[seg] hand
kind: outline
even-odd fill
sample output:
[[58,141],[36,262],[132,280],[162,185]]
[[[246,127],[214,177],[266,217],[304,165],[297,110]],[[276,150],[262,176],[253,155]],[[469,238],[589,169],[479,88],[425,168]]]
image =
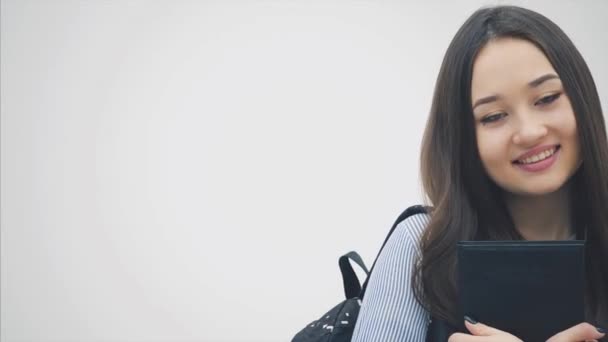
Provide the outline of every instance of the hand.
[[600,332],[604,330],[600,328],[599,329],[588,323],[582,323],[561,332],[551,337],[547,342],[574,342],[593,341],[597,342],[598,339],[603,338],[606,332]]
[[[465,326],[471,333],[471,335],[462,333],[457,333],[453,334],[449,337],[448,342],[519,342],[523,342],[522,340],[508,333],[477,322],[465,316]],[[550,341],[553,342],[562,342],[562,340]]]

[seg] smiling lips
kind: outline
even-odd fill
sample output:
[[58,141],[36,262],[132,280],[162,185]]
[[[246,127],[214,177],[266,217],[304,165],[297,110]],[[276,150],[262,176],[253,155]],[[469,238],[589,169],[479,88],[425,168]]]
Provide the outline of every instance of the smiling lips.
[[530,151],[522,155],[516,160],[512,163],[517,167],[526,171],[532,172],[536,172],[544,170],[550,167],[555,161],[559,150],[561,145],[554,145],[552,146],[541,146]]

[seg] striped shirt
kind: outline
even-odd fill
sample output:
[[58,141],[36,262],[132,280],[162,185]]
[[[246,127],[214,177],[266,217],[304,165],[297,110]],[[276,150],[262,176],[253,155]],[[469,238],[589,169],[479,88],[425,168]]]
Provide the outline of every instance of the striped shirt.
[[428,312],[416,301],[411,285],[411,281],[414,265],[420,254],[418,243],[423,232],[429,221],[429,216],[425,214],[417,214],[407,218],[396,227],[377,260],[370,278],[355,327],[352,339],[353,342],[397,341],[418,342],[424,342],[430,317]]

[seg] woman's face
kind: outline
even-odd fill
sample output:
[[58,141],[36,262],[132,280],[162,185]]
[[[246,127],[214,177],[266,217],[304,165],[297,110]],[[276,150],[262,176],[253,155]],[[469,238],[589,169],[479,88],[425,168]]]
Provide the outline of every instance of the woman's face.
[[479,53],[473,65],[472,86],[471,92],[478,149],[484,169],[491,179],[504,190],[517,195],[540,195],[553,192],[561,188],[580,166],[581,161],[576,122],[572,107],[556,71],[540,49],[526,40],[510,38],[501,38],[489,42]]

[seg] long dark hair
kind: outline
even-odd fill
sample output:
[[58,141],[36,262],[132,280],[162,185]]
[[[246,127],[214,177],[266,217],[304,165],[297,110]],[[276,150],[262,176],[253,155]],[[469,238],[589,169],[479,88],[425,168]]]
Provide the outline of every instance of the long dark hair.
[[501,195],[502,191],[485,173],[478,153],[471,100],[471,84],[473,64],[477,54],[488,41],[502,37],[511,37],[527,40],[542,50],[560,77],[575,114],[583,163],[572,177],[571,205],[578,236],[587,226],[586,267],[586,293],[587,321],[597,324],[608,324],[608,211],[605,207],[608,203],[608,141],[599,97],[591,74],[584,60],[572,42],[560,28],[546,17],[526,9],[510,5],[479,9],[464,23],[448,47],[436,83],[431,110],[424,135],[421,152],[421,172],[424,189],[433,207],[430,222],[420,241],[421,258],[415,269],[412,285],[418,299],[434,317],[442,319],[455,326],[460,326],[463,318],[458,316],[456,276],[456,243],[460,240],[519,240],[523,238],[516,229]]

